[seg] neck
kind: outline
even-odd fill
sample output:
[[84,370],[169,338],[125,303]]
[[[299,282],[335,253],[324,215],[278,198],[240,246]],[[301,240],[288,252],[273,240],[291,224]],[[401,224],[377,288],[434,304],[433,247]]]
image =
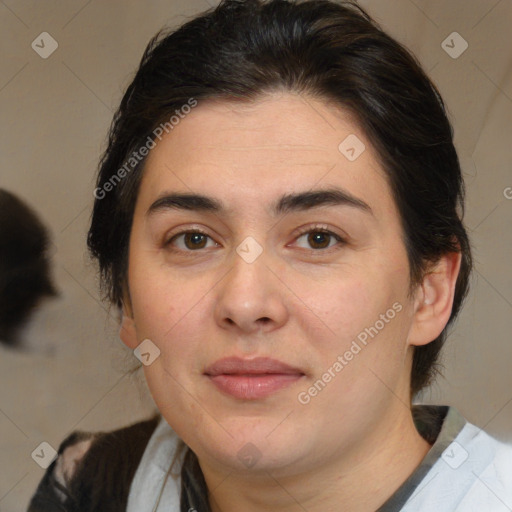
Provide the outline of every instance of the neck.
[[311,468],[307,471],[297,472],[292,469],[284,473],[264,471],[254,475],[238,475],[234,472],[226,474],[200,462],[207,486],[210,491],[210,503],[212,512],[232,512],[242,510],[249,512],[275,511],[294,512],[301,509],[310,512],[338,512],[343,502],[343,509],[353,512],[372,512],[379,508],[414,471],[431,447],[419,434],[414,425],[411,412],[399,402],[395,410],[391,410],[379,425],[364,438],[364,445],[352,448],[350,454],[338,454],[321,466]]

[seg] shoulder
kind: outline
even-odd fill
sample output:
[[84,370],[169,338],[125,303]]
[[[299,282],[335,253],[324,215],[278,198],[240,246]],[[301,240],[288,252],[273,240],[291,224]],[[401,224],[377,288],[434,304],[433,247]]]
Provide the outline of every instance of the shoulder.
[[162,418],[158,413],[151,418],[113,431],[96,433],[76,431],[69,435],[59,446],[57,459],[48,468],[31,501],[28,512],[72,511],[77,512],[99,510],[117,511],[126,509],[126,503],[131,482],[150,438]]
[[462,455],[467,458],[461,465],[460,470],[467,464],[467,474],[472,477],[467,492],[457,510],[487,510],[491,512],[507,512],[511,510],[512,502],[512,444],[500,441],[473,425],[469,425],[467,431],[473,436],[471,440],[461,446],[467,451]]
[[471,441],[467,442],[468,450],[468,458],[475,457],[486,460],[487,464],[482,466],[479,475],[481,477],[487,475],[495,477],[497,481],[503,483],[508,490],[509,495],[512,499],[512,443],[499,440],[472,424],[468,424],[467,429],[468,434],[472,436]]
[[455,512],[510,512],[511,508],[507,508],[504,504],[512,505],[512,445],[499,441],[480,428],[467,421],[454,407],[442,406],[426,406],[420,405],[414,416],[417,429],[435,442],[422,463],[420,476],[408,489],[407,499],[400,510],[410,512],[437,510]]
[[[496,439],[480,428],[470,423],[466,423],[464,427],[443,452],[428,477],[436,481],[426,486],[428,490],[416,498],[415,505],[424,500],[425,510],[432,510],[433,504],[443,510],[451,510],[455,512],[474,512],[484,510],[490,512],[509,512],[512,504],[512,445],[504,443]],[[424,510],[419,507],[413,510]]]

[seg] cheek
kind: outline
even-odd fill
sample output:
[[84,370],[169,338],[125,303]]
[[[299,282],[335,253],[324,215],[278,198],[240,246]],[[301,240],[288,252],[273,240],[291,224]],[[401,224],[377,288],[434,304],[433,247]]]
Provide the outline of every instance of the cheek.
[[194,374],[201,371],[205,356],[205,340],[211,339],[211,332],[213,320],[212,299],[217,279],[215,275],[203,275],[190,276],[181,272],[179,276],[161,264],[139,258],[138,263],[131,268],[131,276],[130,289],[138,339],[149,338],[160,350],[159,364],[163,369],[149,367],[145,370],[150,380],[154,371],[167,372],[184,384],[192,379]]
[[154,281],[146,279],[141,287],[134,285],[134,309],[139,339],[149,338],[160,349],[160,356],[151,364],[143,368],[148,387],[158,408],[167,420],[182,436],[189,429],[200,428],[201,410],[193,397],[197,379],[200,373],[203,353],[201,346],[206,336],[205,327],[205,308],[201,298],[204,294],[198,286],[174,287],[160,277]]
[[328,343],[337,346],[341,346],[355,338],[364,329],[371,326],[397,301],[401,300],[400,290],[391,283],[384,287],[369,270],[363,273],[347,273],[342,276],[333,276],[327,281],[320,283],[312,283],[307,279],[295,279],[295,288],[298,298],[303,297],[303,312],[295,315],[299,321],[303,321],[303,328],[316,326],[325,332]]
[[[367,266],[365,272],[348,272],[342,276],[337,276],[320,284],[316,283],[313,294],[306,280],[295,280],[299,296],[307,297],[307,307],[303,308],[302,315],[298,310],[294,316],[302,322],[301,328],[309,339],[310,348],[318,357],[318,374],[314,377],[334,382],[324,397],[335,395],[336,400],[351,400],[362,393],[365,388],[368,393],[373,385],[382,386],[378,381],[379,376],[384,382],[394,382],[403,370],[406,345],[407,328],[410,322],[406,290],[407,278],[401,273],[390,271],[384,272],[375,265],[374,270]],[[324,373],[329,371],[337,376],[333,379]]]
[[139,334],[148,337],[152,337],[164,344],[173,331],[185,320],[189,313],[195,309],[201,307],[201,298],[205,293],[205,282],[197,279],[179,279],[163,265],[150,258],[146,261],[140,257],[135,264],[130,267],[130,291],[136,323]]

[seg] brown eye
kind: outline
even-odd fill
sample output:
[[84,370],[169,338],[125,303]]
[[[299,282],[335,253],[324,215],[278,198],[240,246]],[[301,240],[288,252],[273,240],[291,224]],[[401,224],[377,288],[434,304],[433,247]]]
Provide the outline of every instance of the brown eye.
[[165,245],[172,249],[188,252],[194,251],[218,245],[211,238],[211,237],[204,233],[199,231],[186,231],[174,235]]
[[186,247],[193,250],[198,249],[204,248],[206,246],[207,236],[203,234],[194,232],[192,233],[186,233],[184,236],[184,243]]
[[327,233],[323,232],[310,232],[308,235],[308,242],[312,248],[319,249],[327,248],[331,240],[331,235]]
[[[339,245],[343,245],[344,241],[341,237],[334,233],[326,230],[313,229],[304,233],[297,238],[297,242],[298,246],[307,249],[321,250],[330,248],[337,244]],[[301,240],[305,240],[302,243]]]

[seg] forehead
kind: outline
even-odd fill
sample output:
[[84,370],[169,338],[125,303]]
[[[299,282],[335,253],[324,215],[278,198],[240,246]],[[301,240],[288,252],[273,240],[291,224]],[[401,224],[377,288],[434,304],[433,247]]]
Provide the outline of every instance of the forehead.
[[373,147],[352,116],[341,108],[320,100],[288,93],[267,95],[251,102],[216,101],[208,100],[199,104],[163,137],[150,152],[146,161],[139,199],[145,202],[152,200],[164,191],[175,190],[221,196],[225,197],[233,208],[242,208],[249,201],[270,202],[285,192],[302,192],[308,189],[339,187],[356,196],[365,196],[364,200],[389,209],[392,201],[386,178]]

